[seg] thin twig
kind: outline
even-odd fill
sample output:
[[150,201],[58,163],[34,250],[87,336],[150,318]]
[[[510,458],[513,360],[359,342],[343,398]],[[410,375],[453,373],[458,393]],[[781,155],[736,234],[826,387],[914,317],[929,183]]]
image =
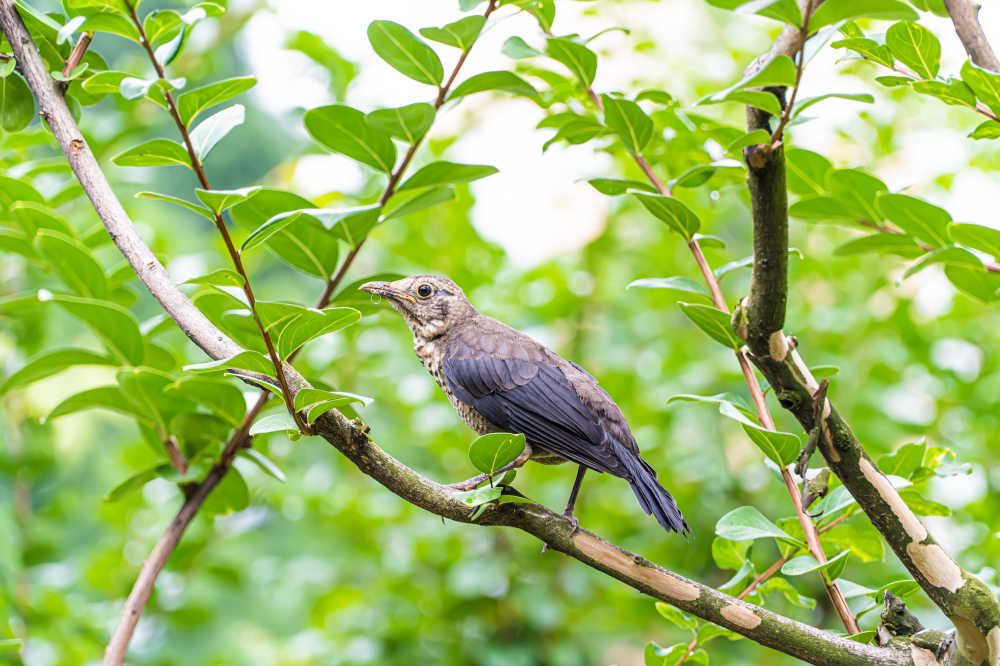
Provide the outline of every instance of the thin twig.
[[174,468],[182,475],[186,474],[188,466],[177,440],[172,433],[163,439],[164,446],[170,461]]
[[776,127],[770,138],[770,150],[776,150],[782,138],[783,132],[790,118],[800,86],[804,67],[804,48],[809,32],[809,26],[815,6],[814,0],[807,0],[803,13],[803,21],[799,30],[799,41],[800,45],[796,52],[796,70],[795,81],[789,98],[783,109]]
[[63,77],[68,77],[72,71],[78,67],[86,53],[89,46],[93,38],[94,33],[85,32],[81,35],[69,56],[62,71]]
[[189,525],[205,500],[227,473],[240,448],[249,446],[249,429],[265,404],[268,394],[264,393],[255,405],[247,412],[239,427],[227,443],[218,461],[202,481],[191,491],[180,509],[145,561],[122,610],[119,621],[105,651],[104,666],[118,666],[123,663],[130,641],[152,591],[156,580]]
[[[232,263],[243,282],[242,287],[255,323],[262,338],[275,371],[277,380],[287,409],[295,421],[300,432],[309,433],[309,426],[295,408],[285,373],[284,365],[278,355],[271,336],[261,320],[256,307],[256,300],[251,283],[240,254],[234,244],[221,214],[214,213],[214,222],[223,240]],[[181,136],[189,156],[191,165],[203,189],[210,190],[211,186],[193,143],[189,132],[179,112],[175,99],[168,88],[164,88],[164,96],[168,110]],[[132,21],[140,36],[140,40],[160,80],[167,81],[166,71],[158,60],[145,32],[143,24],[139,17],[135,6],[130,2],[125,2]]]

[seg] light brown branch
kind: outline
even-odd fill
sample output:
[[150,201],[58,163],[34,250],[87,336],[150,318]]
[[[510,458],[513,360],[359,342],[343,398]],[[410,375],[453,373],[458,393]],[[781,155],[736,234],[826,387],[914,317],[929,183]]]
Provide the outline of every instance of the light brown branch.
[[144,563],[123,608],[119,621],[105,651],[104,666],[119,666],[123,663],[130,641],[151,594],[156,580],[189,525],[206,499],[228,471],[239,449],[250,445],[249,429],[266,402],[269,394],[263,393],[254,406],[245,416],[240,426],[227,443],[217,463],[200,483],[188,492],[184,503]]
[[63,77],[68,77],[73,70],[79,66],[88,49],[93,37],[93,33],[83,33],[78,40],[66,62],[62,72]]
[[958,36],[973,63],[985,69],[1000,73],[1000,63],[987,38],[978,19],[979,6],[971,0],[944,0],[944,4],[953,23]]

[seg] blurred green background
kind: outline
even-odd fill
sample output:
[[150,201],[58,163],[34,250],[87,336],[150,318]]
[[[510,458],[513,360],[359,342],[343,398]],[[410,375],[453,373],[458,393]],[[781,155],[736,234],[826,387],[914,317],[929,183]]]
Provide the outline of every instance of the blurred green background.
[[[132,644],[130,664],[642,664],[645,643],[685,643],[691,635],[660,617],[651,600],[517,532],[447,523],[407,504],[363,475],[318,437],[293,442],[279,434],[258,437],[253,445],[281,465],[288,482],[280,484],[243,459],[236,462],[250,489],[250,507],[227,515],[199,514],[161,576]],[[611,477],[588,476],[578,507],[581,526],[688,577],[716,586],[732,577],[711,558],[715,521],[735,507],[752,504],[774,521],[793,515],[783,484],[740,428],[708,406],[665,402],[674,394],[747,393],[733,355],[705,338],[678,310],[676,292],[625,288],[638,277],[699,276],[683,243],[635,203],[596,197],[583,177],[638,177],[620,149],[541,149],[553,132],[532,127],[544,115],[530,101],[485,97],[447,109],[417,161],[439,157],[500,166],[499,185],[461,186],[457,200],[375,228],[346,282],[382,272],[448,274],[483,312],[531,334],[591,371],[622,407],[644,453],[693,526],[690,539],[666,534],[639,509],[627,485]],[[793,221],[789,305],[787,332],[797,335],[806,362],[839,366],[829,394],[875,458],[919,437],[954,450],[972,474],[923,482],[922,493],[953,512],[927,521],[935,535],[964,566],[994,584],[1000,454],[995,444],[1000,406],[997,311],[957,292],[935,267],[899,284],[904,265],[899,258],[834,256],[833,248],[858,234],[846,228]],[[182,501],[175,485],[158,479],[115,503],[102,500],[117,483],[163,459],[126,416],[92,410],[45,422],[44,416],[67,395],[114,380],[113,368],[78,368],[0,396],[0,638],[25,637],[23,653],[0,654],[0,662],[34,665],[96,663],[141,564]],[[354,34],[356,51],[371,18],[397,19],[413,29],[461,17],[454,0],[420,3],[438,22],[398,3],[256,3],[231,1],[228,14],[200,26],[171,70],[193,85],[230,76],[258,74],[262,86],[242,98],[248,121],[217,147],[205,165],[215,188],[262,184],[298,191],[321,205],[371,201],[384,185],[382,176],[322,158],[301,127],[301,108],[343,99],[366,110],[430,97],[378,62],[328,40],[325,65],[286,48],[300,31],[295,12]],[[709,8],[698,1],[557,2],[559,33],[625,25],[632,33],[611,33],[591,46],[601,54],[599,89],[665,88],[679,103],[655,118],[665,138],[646,156],[666,178],[713,157],[709,129],[742,123],[741,107],[692,107],[700,97],[730,84],[777,33],[777,23]],[[791,128],[790,143],[822,152],[838,167],[864,167],[897,188],[910,187],[973,222],[995,217],[997,152],[964,138],[977,121],[970,113],[871,83],[876,70],[827,47],[805,75],[813,90],[873,91],[876,104],[813,106],[815,121]],[[360,410],[376,442],[404,463],[439,481],[455,481],[474,473],[465,453],[473,438],[412,353],[409,330],[386,309],[308,347],[295,364],[305,375],[376,400]],[[140,231],[178,280],[227,266],[217,233],[203,218],[132,194],[148,188],[190,198],[194,178],[184,169],[127,169],[111,165],[110,157],[148,138],[175,136],[170,120],[158,106],[114,98],[83,110],[81,125]],[[2,136],[0,166],[56,201],[74,229],[94,229],[97,219],[36,120],[25,134]],[[0,368],[6,377],[43,349],[98,346],[89,330],[60,310],[0,310]],[[705,249],[714,267],[750,253],[748,202],[741,170],[732,170],[681,196],[728,247]],[[856,546],[843,577],[872,588],[907,576],[861,515],[829,534],[830,542]],[[261,299],[314,303],[323,285],[260,251],[247,266]],[[817,577],[789,579],[797,593],[818,600],[814,607],[794,605],[780,588],[763,596],[764,605],[818,627],[840,629]],[[534,465],[519,474],[516,487],[546,506],[562,508],[575,470]],[[56,277],[14,254],[0,254],[0,298],[60,285]],[[707,648],[714,663],[736,665],[792,662],[745,640],[717,640]],[[523,15],[497,24],[480,66],[471,58],[467,73],[511,65],[497,46],[510,34],[538,38]],[[148,72],[141,50],[124,40],[101,34],[93,46],[115,70]],[[115,292],[144,322],[160,309],[134,278]],[[175,327],[157,337],[181,365],[205,360]],[[284,70],[302,92],[275,99],[260,90]],[[739,269],[722,280],[731,305],[748,291],[749,270]],[[760,571],[779,556],[772,542],[760,542],[751,553]],[[909,600],[927,625],[946,626],[919,593]],[[110,243],[94,251],[109,275],[123,263]],[[954,35],[938,30],[953,64],[961,61]],[[768,395],[780,430],[799,429]],[[533,175],[540,182],[522,196],[516,185]],[[143,10],[182,4],[147,0]],[[868,613],[861,626],[872,629],[878,613]]]

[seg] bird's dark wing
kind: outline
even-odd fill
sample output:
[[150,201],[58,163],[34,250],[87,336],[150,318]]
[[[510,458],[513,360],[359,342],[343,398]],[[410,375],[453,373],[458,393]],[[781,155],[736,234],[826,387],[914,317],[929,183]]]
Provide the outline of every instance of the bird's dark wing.
[[540,446],[550,452],[598,471],[624,477],[627,472],[606,429],[601,425],[599,417],[586,407],[561,370],[547,361],[529,361],[488,356],[473,358],[445,358],[442,368],[448,385],[457,398],[474,408],[488,420],[505,431],[525,434],[528,443]]

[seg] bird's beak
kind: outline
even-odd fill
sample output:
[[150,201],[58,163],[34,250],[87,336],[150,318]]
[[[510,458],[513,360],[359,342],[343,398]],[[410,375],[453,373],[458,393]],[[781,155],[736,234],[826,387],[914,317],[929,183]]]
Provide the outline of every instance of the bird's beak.
[[415,299],[407,294],[392,287],[391,283],[380,281],[374,281],[363,284],[359,289],[375,295],[378,295],[398,301],[407,301],[412,304],[416,303]]

